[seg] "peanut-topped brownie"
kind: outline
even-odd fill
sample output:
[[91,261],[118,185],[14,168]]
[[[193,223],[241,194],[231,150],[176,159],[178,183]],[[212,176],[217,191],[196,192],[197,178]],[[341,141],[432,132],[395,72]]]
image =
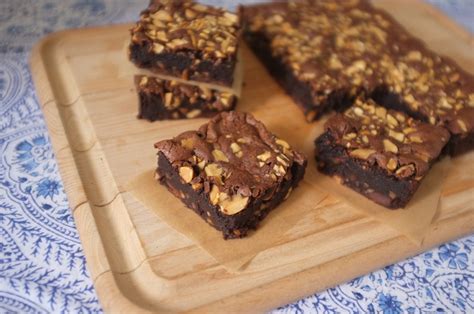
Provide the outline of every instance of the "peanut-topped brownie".
[[157,73],[164,74],[190,80],[208,82],[232,87],[235,64],[237,59],[238,39],[240,28],[238,16],[222,9],[195,3],[189,0],[176,1],[172,0],[152,0],[148,8],[141,13],[140,20],[131,31],[131,43],[129,49],[130,59],[139,67],[148,69]]
[[198,117],[210,117],[222,111],[230,111],[235,107],[237,100],[237,96],[229,92],[195,85],[184,84],[175,80],[164,80],[159,78],[142,75],[135,76],[135,82],[139,97],[139,118],[151,121],[170,119],[197,118]]
[[375,202],[389,208],[400,208],[406,205],[417,189],[421,181],[426,175],[433,163],[437,160],[450,137],[449,133],[446,129],[416,120],[398,111],[388,110],[384,107],[376,105],[372,100],[357,99],[354,105],[343,113],[339,113],[329,119],[325,125],[325,132],[316,141],[316,159],[318,167],[325,174],[337,177],[346,185]]
[[196,131],[185,132],[170,140],[161,141],[155,144],[158,151],[158,166],[157,170],[158,180],[165,186],[188,207],[192,209],[211,225],[222,232],[225,239],[245,237],[250,229],[256,229],[258,224],[272,209],[285,200],[303,177],[307,162],[304,156],[291,148],[288,143],[269,132],[262,123],[258,121],[250,114],[232,111],[220,113]]
[[413,117],[428,123],[441,126],[449,130],[451,134],[451,139],[449,145],[449,152],[453,155],[458,155],[474,148],[474,77],[461,70],[454,62],[436,55],[423,47],[419,42],[407,40],[404,43],[405,47],[404,52],[399,54],[395,61],[382,60],[382,69],[384,85],[379,86],[372,92],[371,97],[384,107],[402,111]]
[[394,28],[390,19],[367,3],[355,1],[288,1],[290,2],[274,3],[242,7],[240,12],[244,27],[243,32],[244,38],[260,59],[285,89],[303,109],[308,121],[312,121],[328,110],[347,106],[351,104],[355,96],[362,90],[371,90],[380,83],[381,77],[376,64],[384,54],[390,56],[396,42],[397,32],[391,30]]
[[449,59],[438,56],[425,47],[423,43],[416,39],[384,11],[375,8],[367,1],[360,0],[344,1],[307,1],[285,2],[243,7],[240,12],[244,25],[244,38],[273,75],[303,109],[309,122],[317,118],[326,110],[346,108],[358,95],[364,94],[374,98],[380,105],[399,110],[424,121],[447,128],[453,134],[450,145],[452,153],[465,151],[474,147],[474,80],[472,75],[467,73]]

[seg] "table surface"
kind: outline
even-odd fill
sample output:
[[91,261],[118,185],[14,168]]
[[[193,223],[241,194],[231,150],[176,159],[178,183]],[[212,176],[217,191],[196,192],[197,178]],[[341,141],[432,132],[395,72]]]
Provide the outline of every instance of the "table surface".
[[[9,312],[102,312],[101,308],[88,273],[86,263],[58,170],[41,111],[39,107],[27,62],[31,48],[37,40],[46,34],[60,29],[134,21],[138,17],[138,12],[146,6],[147,0],[67,0],[63,1],[43,0],[1,0],[0,6],[0,236],[0,313]],[[319,312],[323,313],[360,312],[409,313],[432,312],[474,312],[474,234],[415,257],[274,310],[275,313]],[[474,33],[474,0],[429,0],[467,29]],[[206,2],[234,8],[237,1],[211,1]],[[65,232],[58,234],[56,226],[61,226]]]

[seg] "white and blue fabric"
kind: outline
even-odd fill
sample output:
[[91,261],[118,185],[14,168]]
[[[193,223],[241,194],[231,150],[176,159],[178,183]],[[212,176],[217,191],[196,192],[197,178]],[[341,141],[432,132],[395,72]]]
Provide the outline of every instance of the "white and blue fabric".
[[[0,0],[0,313],[96,313],[102,310],[88,272],[80,241],[68,203],[33,84],[28,63],[29,53],[33,45],[43,36],[56,30],[93,25],[135,21],[139,11],[146,6],[148,0]],[[427,313],[474,313],[474,234],[399,263],[277,309],[275,313]],[[430,0],[465,27],[474,32],[474,0]],[[205,1],[233,8],[237,1]]]

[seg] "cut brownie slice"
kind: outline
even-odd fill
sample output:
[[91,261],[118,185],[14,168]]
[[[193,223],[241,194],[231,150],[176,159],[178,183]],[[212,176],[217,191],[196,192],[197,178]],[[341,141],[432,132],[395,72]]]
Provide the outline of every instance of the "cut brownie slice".
[[419,40],[415,38],[385,12],[374,7],[367,1],[293,1],[244,7],[240,10],[244,26],[244,38],[276,79],[304,110],[308,121],[312,121],[327,110],[344,108],[351,104],[355,96],[363,93],[375,99],[378,104],[404,112],[417,119],[447,128],[452,133],[449,151],[454,155],[474,148],[474,77],[463,70],[451,60],[437,55],[431,51]]
[[212,116],[220,112],[233,110],[237,101],[237,96],[229,92],[217,90],[201,86],[191,85],[173,80],[164,80],[159,78],[139,75],[135,77],[135,82],[139,97],[139,118],[151,121],[170,119],[180,119],[187,118],[208,117]]
[[252,115],[233,111],[220,113],[196,131],[185,132],[171,140],[160,141],[154,145],[158,150],[158,165],[157,172],[159,180],[165,186],[188,207],[192,209],[216,229],[222,231],[225,239],[245,237],[250,229],[255,229],[260,221],[273,209],[287,198],[293,189],[303,177],[306,166],[306,157],[292,149],[288,143],[269,132],[262,123],[256,120]]
[[343,113],[339,113],[329,119],[325,125],[325,132],[315,141],[316,147],[316,159],[318,167],[323,173],[340,178],[342,183],[362,194],[377,203],[389,208],[397,208],[404,207],[409,201],[432,165],[439,157],[450,137],[449,132],[443,128],[415,120],[402,113],[384,108],[375,104],[372,100],[357,99],[354,105]]
[[176,1],[170,0],[153,0],[148,8],[141,13],[140,20],[131,31],[131,43],[129,47],[129,57],[139,67],[148,69],[154,72],[191,80],[214,83],[228,86],[232,86],[235,65],[237,60],[238,40],[240,30],[239,19],[235,14],[216,8],[195,3],[189,0]]

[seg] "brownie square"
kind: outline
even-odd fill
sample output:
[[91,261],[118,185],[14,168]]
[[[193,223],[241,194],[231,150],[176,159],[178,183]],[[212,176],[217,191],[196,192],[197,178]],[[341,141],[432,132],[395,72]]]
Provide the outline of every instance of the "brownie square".
[[387,13],[374,7],[366,0],[350,1],[294,1],[242,7],[240,12],[243,23],[244,38],[275,78],[304,110],[307,121],[312,121],[328,110],[343,110],[353,102],[356,97],[363,94],[375,99],[378,104],[407,114],[422,121],[448,129],[452,135],[448,150],[451,154],[456,155],[474,148],[474,76],[466,72],[450,59],[439,56],[430,50],[419,40],[411,35]]
[[196,131],[185,132],[172,139],[161,141],[155,144],[158,154],[157,179],[164,185],[189,208],[194,211],[215,228],[223,233],[224,239],[245,237],[250,230],[256,229],[260,221],[273,209],[286,199],[304,175],[307,161],[302,154],[292,149],[288,143],[269,132],[262,123],[258,121],[250,114],[232,111],[220,113]]
[[135,78],[135,85],[138,92],[139,100],[139,111],[138,118],[151,121],[171,119],[180,119],[204,117],[210,117],[220,112],[233,110],[238,99],[237,96],[227,91],[218,90],[202,86],[192,85],[174,80],[167,80],[138,74]]
[[129,48],[129,56],[131,61],[141,68],[145,68],[154,72],[190,80],[208,82],[232,87],[235,66],[237,58],[238,42],[240,27],[238,16],[222,9],[195,3],[189,0],[177,1],[153,0],[147,9],[141,13],[140,19],[131,31],[131,42]]
[[315,140],[317,166],[322,173],[339,178],[343,184],[362,194],[376,203],[392,209],[403,207],[408,203],[433,164],[438,159],[449,140],[450,136],[449,132],[443,128],[416,120],[400,112],[389,110],[376,104],[371,100],[357,99],[354,105],[343,113],[339,113],[329,119],[325,125],[325,132]]

